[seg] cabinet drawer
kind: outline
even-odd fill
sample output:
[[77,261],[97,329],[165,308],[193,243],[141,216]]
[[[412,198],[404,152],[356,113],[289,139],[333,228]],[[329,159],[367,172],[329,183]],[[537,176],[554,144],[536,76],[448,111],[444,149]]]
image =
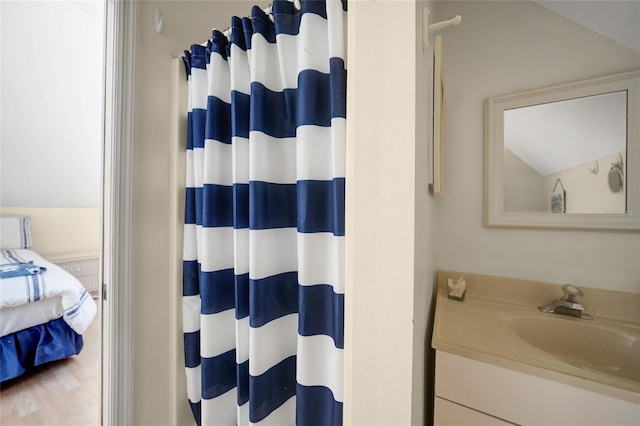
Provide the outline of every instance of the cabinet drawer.
[[436,396],[434,404],[434,426],[503,426],[512,425],[514,424],[503,420],[469,408],[459,404],[437,397]]
[[616,398],[530,374],[471,359],[441,351],[436,351],[435,392],[437,396],[498,418],[518,424],[532,425],[555,424],[578,425],[640,425],[640,404]]

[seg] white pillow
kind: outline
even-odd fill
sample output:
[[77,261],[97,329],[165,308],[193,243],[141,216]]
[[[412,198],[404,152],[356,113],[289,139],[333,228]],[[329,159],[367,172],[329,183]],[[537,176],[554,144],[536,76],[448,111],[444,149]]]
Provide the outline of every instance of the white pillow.
[[0,216],[0,249],[27,249],[31,248],[32,244],[30,225],[30,216]]

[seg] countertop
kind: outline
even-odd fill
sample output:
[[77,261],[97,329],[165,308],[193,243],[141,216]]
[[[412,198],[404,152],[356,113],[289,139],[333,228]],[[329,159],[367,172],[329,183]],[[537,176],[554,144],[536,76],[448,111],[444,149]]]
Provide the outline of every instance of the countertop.
[[[505,318],[521,315],[552,315],[560,320],[573,321],[589,321],[581,319],[540,312],[537,307],[542,304],[547,304],[563,295],[560,284],[540,282],[449,271],[438,271],[436,305],[432,345],[435,349],[542,377],[640,404],[640,381],[620,377],[570,364],[528,343],[512,332]],[[640,329],[640,295],[599,289],[581,288],[585,295],[579,300],[584,303],[586,310],[594,317],[593,323],[597,325],[618,324]],[[447,279],[464,277],[467,282],[467,291],[463,302],[447,298]]]

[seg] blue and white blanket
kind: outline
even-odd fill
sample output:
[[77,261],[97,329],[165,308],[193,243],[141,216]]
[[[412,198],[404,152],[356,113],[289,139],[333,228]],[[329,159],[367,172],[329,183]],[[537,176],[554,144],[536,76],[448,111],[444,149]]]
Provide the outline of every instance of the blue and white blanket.
[[17,264],[33,262],[34,264],[47,269],[41,273],[0,279],[0,311],[24,305],[59,296],[61,300],[64,321],[78,334],[84,333],[97,313],[97,306],[87,291],[77,279],[60,267],[47,261],[32,250],[22,249],[0,250],[0,264]]

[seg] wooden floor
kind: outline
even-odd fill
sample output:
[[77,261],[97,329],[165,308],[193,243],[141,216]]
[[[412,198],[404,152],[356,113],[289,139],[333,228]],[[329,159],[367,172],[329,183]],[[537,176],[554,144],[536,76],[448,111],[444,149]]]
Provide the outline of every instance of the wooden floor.
[[84,341],[84,349],[76,356],[37,367],[32,371],[15,379],[2,383],[0,393],[0,422],[1,426],[20,425],[56,426],[77,425],[87,426],[100,425],[101,385],[100,311],[83,337]]

